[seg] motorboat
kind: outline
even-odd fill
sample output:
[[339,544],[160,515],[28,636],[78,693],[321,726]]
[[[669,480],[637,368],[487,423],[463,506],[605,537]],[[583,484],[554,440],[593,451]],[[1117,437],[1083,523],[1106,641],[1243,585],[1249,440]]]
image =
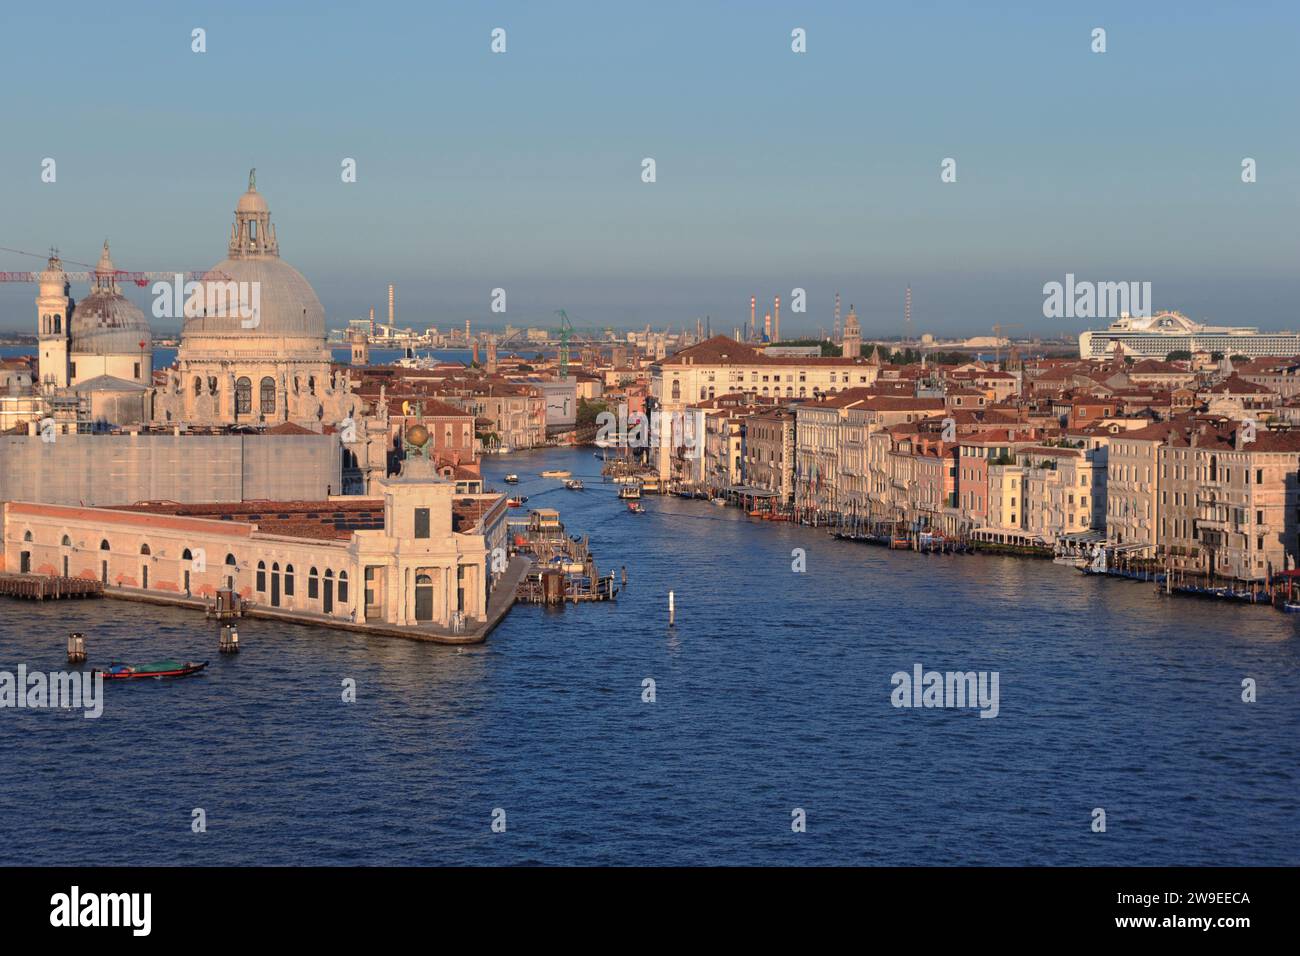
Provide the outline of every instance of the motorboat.
[[151,678],[157,679],[187,677],[205,669],[209,662],[181,662],[169,659],[165,659],[138,666],[129,665],[118,662],[111,662],[105,670],[96,669],[91,673],[100,675],[106,680],[140,679]]

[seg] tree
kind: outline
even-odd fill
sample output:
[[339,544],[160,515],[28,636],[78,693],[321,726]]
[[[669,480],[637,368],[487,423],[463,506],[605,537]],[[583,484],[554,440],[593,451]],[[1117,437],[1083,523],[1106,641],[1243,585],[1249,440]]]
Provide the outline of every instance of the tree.
[[1175,350],[1168,353],[1165,358],[1165,362],[1187,361],[1191,361],[1193,357],[1191,351],[1185,350]]

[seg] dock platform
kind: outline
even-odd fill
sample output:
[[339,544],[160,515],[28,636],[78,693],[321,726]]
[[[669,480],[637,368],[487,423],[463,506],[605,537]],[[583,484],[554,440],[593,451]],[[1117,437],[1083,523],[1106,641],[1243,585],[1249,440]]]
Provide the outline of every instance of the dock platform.
[[18,573],[0,573],[0,595],[31,600],[49,600],[102,597],[104,592],[103,584],[98,580],[82,578]]

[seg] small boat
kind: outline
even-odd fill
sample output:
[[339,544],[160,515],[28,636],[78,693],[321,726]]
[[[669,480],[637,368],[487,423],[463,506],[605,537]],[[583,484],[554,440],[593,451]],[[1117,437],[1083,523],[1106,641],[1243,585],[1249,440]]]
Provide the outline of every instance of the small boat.
[[571,476],[571,472],[567,470],[545,470],[539,473],[542,478],[567,478]]
[[1300,613],[1300,603],[1285,602],[1282,606],[1282,611],[1289,613]]
[[517,474],[508,474],[503,479],[505,483],[515,484],[519,483],[519,478]]
[[641,489],[639,484],[625,484],[618,490],[618,497],[622,499],[639,499],[641,496]]
[[716,506],[726,506],[727,502],[725,498],[715,497],[711,499],[711,503]]
[[209,662],[180,662],[168,659],[154,662],[136,667],[112,661],[106,670],[93,670],[92,673],[101,675],[106,680],[153,678],[157,679],[186,677],[205,669]]
[[566,479],[564,483],[564,488],[571,490],[583,490],[584,486],[582,480],[578,479]]
[[509,498],[507,502],[509,508],[520,508],[527,502],[528,498],[527,496],[518,496]]
[[645,513],[644,506],[638,501],[630,501],[628,504],[628,512],[635,514],[641,514]]

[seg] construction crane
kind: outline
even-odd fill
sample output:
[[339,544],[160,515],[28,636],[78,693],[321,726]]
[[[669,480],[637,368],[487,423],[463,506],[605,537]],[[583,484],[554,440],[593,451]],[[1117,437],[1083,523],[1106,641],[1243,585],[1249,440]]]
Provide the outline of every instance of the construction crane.
[[1008,324],[995,324],[991,327],[995,337],[995,363],[1000,366],[1000,343],[1003,331],[1009,329],[1022,327],[1021,323],[1010,323]]
[[[123,283],[131,282],[140,287],[146,287],[150,282],[175,280],[177,272],[137,272],[115,269],[112,275],[114,282]],[[94,282],[99,274],[94,265],[74,260],[60,260],[69,264],[84,266],[93,271],[85,272],[64,272],[68,281],[87,282]],[[0,272],[0,282],[39,282],[40,272]],[[205,270],[180,273],[186,281],[196,281],[206,278],[223,281],[227,281],[231,278],[223,273]],[[57,250],[53,248],[47,256],[7,247],[0,247],[0,251],[36,258],[47,258],[59,255]]]
[[559,376],[561,380],[566,380],[568,376],[568,366],[570,354],[570,340],[573,334],[573,327],[565,310],[560,308],[555,314],[561,318],[561,326],[559,332],[560,345],[559,350]]

